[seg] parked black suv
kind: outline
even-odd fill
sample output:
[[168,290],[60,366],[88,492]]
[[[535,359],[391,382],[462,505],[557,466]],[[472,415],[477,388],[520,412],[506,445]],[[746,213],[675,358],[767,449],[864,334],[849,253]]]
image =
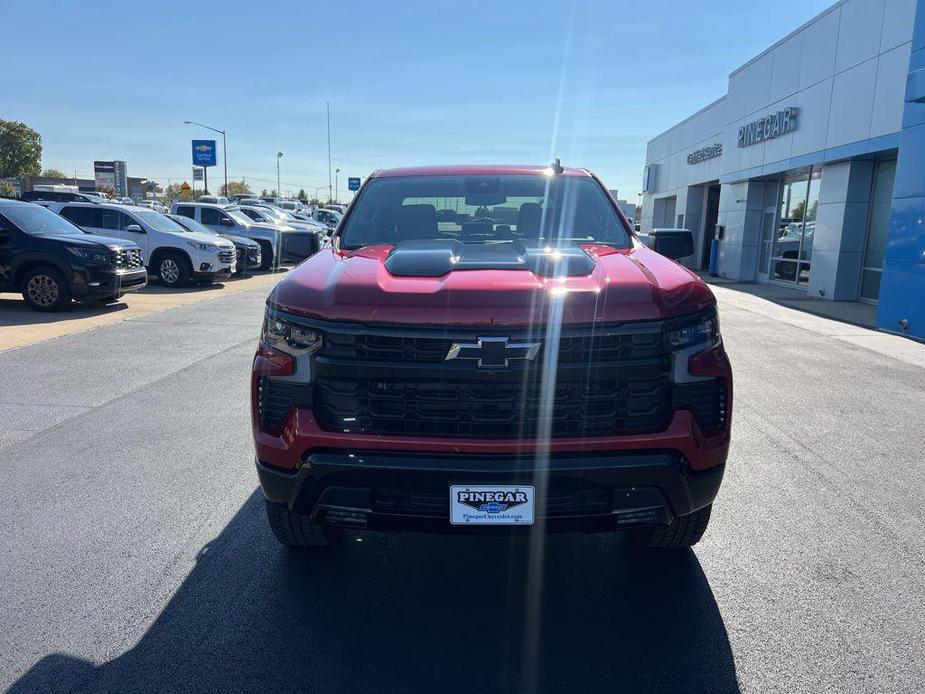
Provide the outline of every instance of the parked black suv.
[[127,291],[139,289],[147,283],[147,272],[142,262],[141,251],[137,244],[117,239],[87,234],[69,221],[40,205],[9,199],[0,199],[0,291],[20,291],[27,302],[39,311],[56,311],[65,308],[72,300],[117,300]]

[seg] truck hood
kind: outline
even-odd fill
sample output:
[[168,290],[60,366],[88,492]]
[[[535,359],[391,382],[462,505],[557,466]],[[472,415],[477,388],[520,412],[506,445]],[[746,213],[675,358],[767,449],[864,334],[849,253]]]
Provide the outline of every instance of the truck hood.
[[265,223],[261,223],[257,222],[252,224],[247,227],[250,230],[256,230],[270,234],[287,233],[292,233],[296,231],[293,227],[286,225],[276,225]]
[[311,231],[316,232],[321,230],[320,226],[309,222],[299,221],[286,221],[285,224],[297,230],[302,231]]
[[243,236],[231,234],[221,234],[221,237],[237,246],[243,246],[247,248],[254,249],[259,248],[259,244],[251,239]]
[[407,241],[397,245],[368,246],[351,252],[326,247],[288,273],[271,294],[267,303],[274,308],[318,319],[361,322],[366,324],[497,325],[525,325],[557,320],[566,325],[664,319],[703,310],[716,303],[708,287],[695,274],[634,240],[632,248],[622,249],[596,244],[573,245],[559,249],[526,248],[519,242],[493,245],[463,244],[453,241]]
[[47,235],[40,237],[46,240],[60,242],[68,246],[100,250],[104,247],[110,250],[116,251],[124,249],[137,249],[140,247],[133,242],[116,238],[102,236],[91,234],[83,234],[81,235],[60,236],[54,235]]

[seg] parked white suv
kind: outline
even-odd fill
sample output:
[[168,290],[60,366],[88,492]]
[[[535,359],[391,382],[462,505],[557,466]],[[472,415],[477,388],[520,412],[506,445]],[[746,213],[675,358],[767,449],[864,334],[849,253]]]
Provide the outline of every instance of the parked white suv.
[[321,242],[320,235],[314,231],[304,230],[287,225],[276,225],[256,222],[247,216],[236,206],[225,206],[203,203],[184,203],[174,202],[170,212],[188,217],[222,234],[232,234],[246,237],[256,241],[261,245],[262,264],[260,270],[266,270],[278,265],[285,260],[299,262],[319,250]]
[[236,253],[234,245],[228,240],[189,231],[160,213],[148,208],[108,203],[101,204],[69,202],[48,204],[49,209],[58,213],[86,231],[100,235],[132,241],[142,249],[142,256],[150,274],[157,276],[164,285],[171,287],[183,286],[191,280],[209,284],[219,278],[228,277],[235,271]]
[[304,205],[299,201],[284,200],[278,202],[277,205],[279,208],[290,212],[302,211]]

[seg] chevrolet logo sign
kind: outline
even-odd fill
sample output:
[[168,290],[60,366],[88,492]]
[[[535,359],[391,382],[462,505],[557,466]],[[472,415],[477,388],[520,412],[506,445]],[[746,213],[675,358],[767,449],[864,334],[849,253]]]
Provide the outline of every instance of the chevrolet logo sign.
[[540,343],[511,343],[509,337],[479,337],[477,342],[468,344],[454,343],[447,354],[445,360],[476,360],[478,368],[507,368],[511,360],[534,360],[537,355],[541,345]]

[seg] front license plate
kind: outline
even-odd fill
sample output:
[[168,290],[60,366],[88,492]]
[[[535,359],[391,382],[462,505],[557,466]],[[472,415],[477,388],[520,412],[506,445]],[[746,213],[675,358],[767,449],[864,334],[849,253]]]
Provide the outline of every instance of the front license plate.
[[530,525],[534,524],[535,490],[533,486],[523,485],[500,485],[496,486],[482,485],[451,485],[450,490],[450,522],[455,525]]

